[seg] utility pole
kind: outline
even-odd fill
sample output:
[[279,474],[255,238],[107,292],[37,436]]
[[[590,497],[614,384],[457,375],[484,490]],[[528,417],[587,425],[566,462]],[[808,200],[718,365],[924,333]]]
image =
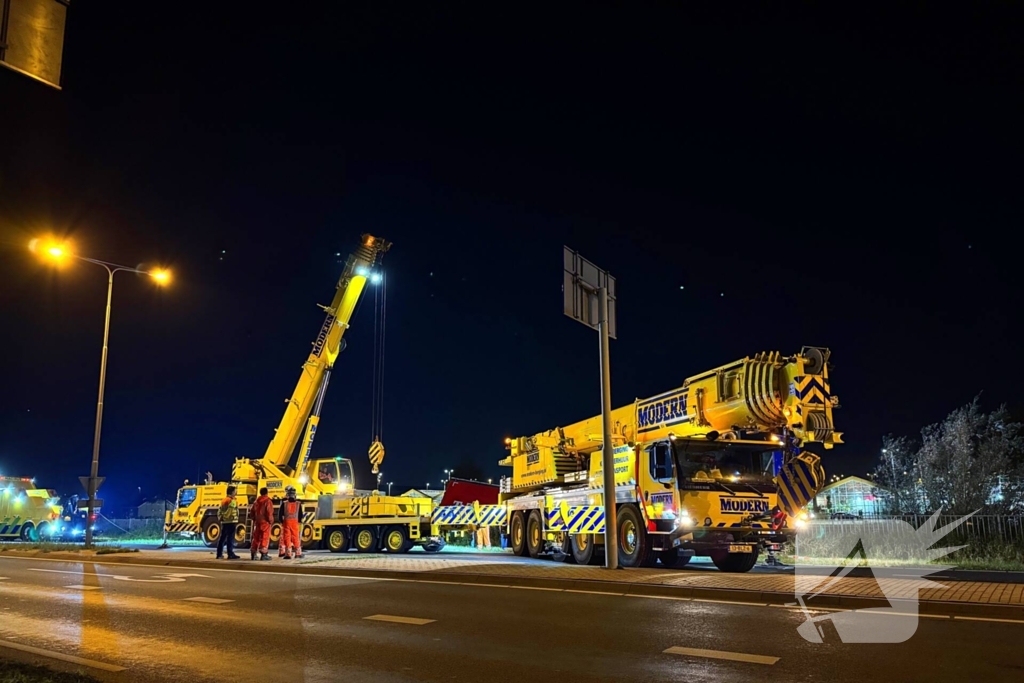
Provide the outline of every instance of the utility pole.
[[603,480],[602,497],[605,520],[604,538],[605,542],[606,569],[618,569],[617,518],[615,487],[614,448],[611,419],[610,338],[615,338],[615,279],[567,247],[563,247],[564,275],[563,286],[564,314],[598,331],[599,337],[600,384],[602,415],[602,464]]

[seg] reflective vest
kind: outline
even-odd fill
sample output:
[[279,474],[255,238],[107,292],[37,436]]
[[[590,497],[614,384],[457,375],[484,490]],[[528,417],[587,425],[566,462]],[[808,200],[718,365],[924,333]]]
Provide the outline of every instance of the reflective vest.
[[287,500],[281,503],[281,522],[285,521],[298,520],[300,512],[300,503],[297,501],[287,501]]
[[218,511],[218,520],[222,523],[237,523],[239,518],[236,499],[229,497],[224,499]]

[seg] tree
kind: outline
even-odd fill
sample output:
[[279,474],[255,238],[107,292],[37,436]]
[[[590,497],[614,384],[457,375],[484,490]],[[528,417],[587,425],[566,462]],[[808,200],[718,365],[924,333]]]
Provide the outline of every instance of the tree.
[[924,428],[918,459],[922,485],[932,508],[941,508],[948,513],[961,515],[976,511],[985,506],[996,491],[1001,491],[992,504],[1002,511],[1021,505],[1021,424],[1011,420],[1004,405],[988,415],[981,411],[976,397],[971,403],[952,412],[943,421]]
[[878,464],[872,479],[889,493],[887,506],[889,514],[921,513],[921,497],[918,483],[919,475],[914,444],[907,437],[889,435],[882,438],[882,447]]

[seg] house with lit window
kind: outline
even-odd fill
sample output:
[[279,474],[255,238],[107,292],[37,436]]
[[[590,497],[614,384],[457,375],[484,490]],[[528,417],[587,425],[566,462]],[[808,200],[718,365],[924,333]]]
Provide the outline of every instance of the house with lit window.
[[887,513],[889,492],[877,484],[861,477],[849,476],[833,482],[822,488],[814,499],[813,511],[818,518],[836,515],[844,516],[849,515],[860,518],[881,516]]

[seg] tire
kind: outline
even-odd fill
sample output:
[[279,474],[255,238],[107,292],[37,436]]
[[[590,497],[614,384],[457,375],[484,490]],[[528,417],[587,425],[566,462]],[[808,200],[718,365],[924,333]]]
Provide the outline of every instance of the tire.
[[351,540],[351,535],[348,527],[329,527],[324,539],[326,547],[331,553],[339,553],[347,551]]
[[271,525],[268,547],[271,550],[279,548],[280,541],[282,534],[282,525],[279,523],[275,523]]
[[354,528],[353,535],[353,542],[358,552],[368,553],[377,552],[378,548],[378,537],[376,528],[371,526],[363,526]]
[[667,568],[682,568],[688,564],[692,556],[690,555],[681,555],[679,547],[658,552],[658,558],[663,566]]
[[624,567],[649,567],[654,565],[657,558],[652,548],[651,538],[648,534],[642,516],[635,504],[625,504],[618,510],[617,523],[617,541],[619,545],[619,564]]
[[560,551],[562,557],[561,560],[568,564],[578,564],[578,563],[572,551],[572,543],[570,535],[567,533],[563,533],[563,539]]
[[583,565],[588,565],[594,563],[596,554],[596,544],[593,534],[577,534],[571,536],[571,553],[576,563]]
[[37,537],[41,540],[50,539],[52,540],[51,530],[52,524],[44,521],[38,525],[36,532]]
[[236,526],[234,544],[234,548],[247,548],[249,544],[246,544],[247,534],[247,530],[245,525],[240,523]]
[[721,552],[712,554],[711,558],[713,562],[720,571],[730,573],[745,573],[750,571],[755,565],[757,561],[760,549],[756,548],[752,553],[729,553]]
[[531,510],[526,520],[526,534],[527,550],[530,557],[535,559],[538,558],[544,549],[544,532],[541,514],[539,510]]
[[515,511],[513,514],[510,527],[510,533],[514,555],[525,557],[529,555],[526,539],[526,526],[525,515],[523,511]]
[[305,524],[300,528],[300,545],[303,550],[311,549],[315,545],[314,532],[312,525]]
[[385,529],[383,537],[383,547],[389,553],[404,553],[409,551],[412,546],[412,542],[409,538],[407,529],[399,524]]
[[19,537],[23,542],[38,542],[39,536],[35,526],[31,523],[25,523],[20,530]]
[[204,544],[208,547],[216,547],[220,538],[222,529],[220,523],[215,518],[210,518],[202,524],[202,536]]

